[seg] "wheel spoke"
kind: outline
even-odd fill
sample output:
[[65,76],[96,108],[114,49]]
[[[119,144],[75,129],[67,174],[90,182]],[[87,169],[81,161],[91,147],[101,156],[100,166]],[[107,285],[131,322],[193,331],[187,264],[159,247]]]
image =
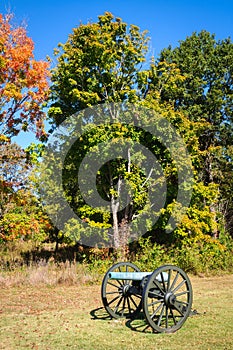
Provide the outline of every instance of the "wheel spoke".
[[189,293],[188,289],[187,291],[185,291],[175,294],[176,297],[186,294],[190,294]]
[[188,302],[183,301],[181,300],[182,301],[176,300],[177,303],[182,304],[186,306],[188,305]]
[[108,292],[104,293],[107,295],[118,294],[120,293],[118,291],[114,291],[112,292]]
[[141,294],[133,294],[135,297],[141,299]]
[[166,328],[168,328],[168,307],[166,304]]
[[160,326],[162,319],[164,311],[165,305],[163,304],[162,310],[159,317],[157,325]]
[[174,293],[183,286],[186,281],[187,280],[183,280],[174,290],[171,291]]
[[161,272],[160,275],[161,277],[164,290],[166,293],[166,285],[165,284],[163,272]]
[[187,310],[187,306],[188,304],[184,302],[178,301],[177,300],[173,303],[175,304],[173,305],[176,310],[183,316],[184,316],[184,315]]
[[133,296],[129,296],[129,298],[134,305],[136,309],[138,306],[132,297]]
[[178,271],[175,277],[169,290],[170,292],[174,287],[180,274],[179,273]]
[[163,295],[153,291],[149,291],[150,297],[152,294],[152,299],[153,297],[158,298],[156,297],[162,298],[163,296]]
[[156,309],[150,317],[151,317],[152,320],[154,317],[161,308],[162,308],[163,304],[162,301],[161,303]]
[[119,280],[113,280],[117,283],[119,284],[117,285],[116,285],[113,283],[108,281],[107,284],[109,284],[116,287],[117,289],[120,285],[120,287],[123,287],[124,283]]
[[130,316],[132,312],[131,313],[131,308],[130,304],[129,297],[127,297],[127,303],[129,311]]
[[160,290],[162,294],[164,294],[164,290],[162,289],[159,281],[154,280],[153,282],[154,286]]
[[118,310],[118,306],[119,307],[121,302],[123,298],[123,296],[121,296],[121,297],[114,309],[115,314]]
[[122,287],[124,286],[124,281],[122,280],[117,280],[115,281],[119,283],[118,284]]
[[161,300],[157,300],[153,302],[149,304],[148,303],[148,307],[156,304],[161,303]]
[[169,291],[170,285],[171,273],[171,269],[169,269],[168,274],[167,288],[167,291]]
[[112,300],[108,302],[108,306],[118,299],[123,297],[120,295],[119,295],[113,299]]
[[[108,281],[107,284],[112,286],[118,289],[119,287],[119,286],[114,284],[114,283]],[[120,286],[121,286],[121,285],[120,284]]]
[[126,298],[124,296],[123,301],[123,303],[121,315],[123,316],[124,315],[125,305]]
[[170,310],[172,317],[173,320],[175,325],[177,324],[177,322],[173,312],[171,308]]

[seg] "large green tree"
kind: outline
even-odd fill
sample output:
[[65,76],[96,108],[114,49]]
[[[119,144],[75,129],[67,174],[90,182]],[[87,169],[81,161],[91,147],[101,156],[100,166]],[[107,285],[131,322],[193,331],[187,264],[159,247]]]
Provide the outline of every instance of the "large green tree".
[[[135,146],[138,142],[148,149],[160,160],[163,170],[167,177],[168,196],[165,200],[167,205],[173,203],[177,195],[177,170],[169,152],[162,143],[148,132],[141,130],[131,123],[122,125],[117,117],[117,111],[111,108],[111,104],[104,112],[109,116],[112,124],[97,127],[91,110],[89,119],[88,111],[83,114],[77,114],[76,121],[77,125],[81,125],[81,120],[86,120],[88,124],[86,133],[79,137],[67,156],[67,160],[64,164],[63,179],[64,189],[69,202],[80,218],[98,230],[113,226],[114,236],[114,246],[118,247],[120,243],[120,232],[126,236],[127,227],[133,219],[144,212],[149,211],[152,204],[148,202],[148,189],[152,190],[155,180],[151,174],[157,172],[150,163],[147,174],[139,169],[144,161],[144,155]],[[169,140],[169,131],[161,128],[163,123],[159,126],[159,115],[172,123],[179,120],[176,126],[185,122],[184,118],[175,115],[171,106],[158,104],[160,93],[158,90],[158,99],[145,99],[148,95],[149,83],[152,79],[152,74],[142,63],[146,61],[147,43],[146,32],[141,33],[139,28],[133,25],[129,26],[108,12],[98,18],[98,23],[89,23],[75,28],[65,44],[61,44],[56,52],[58,56],[57,63],[52,75],[51,100],[49,114],[54,125],[57,126],[72,115],[90,106],[117,103],[131,102],[135,105],[154,110],[155,113],[147,113],[136,108],[134,117],[142,121],[142,125],[150,127],[151,124],[159,132],[164,135],[164,139]],[[127,153],[124,159],[117,159],[106,162],[99,170],[96,181],[99,194],[108,201],[111,208],[111,215],[101,213],[98,209],[91,208],[82,197],[79,190],[77,175],[83,157],[100,143],[107,143],[116,138],[115,148],[126,147]],[[169,68],[166,63],[161,67],[157,67],[159,72],[165,71],[160,78],[160,84],[165,83],[175,89],[177,83],[182,77],[172,64]],[[48,209],[52,212],[55,222],[59,225],[61,217],[57,217],[54,209],[59,203],[52,204],[52,195],[56,190],[52,184],[52,179],[49,179],[47,196],[51,199]],[[72,219],[72,224],[67,224],[68,235],[75,236],[76,230],[76,239],[80,239],[81,234],[88,235],[88,228],[83,233],[79,224]],[[55,158],[54,164],[59,164],[59,156],[62,151],[58,142],[52,151]],[[128,187],[125,202],[129,203],[122,210],[120,200]],[[98,157],[103,159],[107,155],[97,151]],[[166,214],[161,225],[165,228],[167,219]],[[148,219],[144,227],[152,228]],[[171,70],[166,76],[166,68]],[[48,151],[48,161],[51,158]],[[76,118],[71,118],[74,123]],[[90,120],[94,123],[91,127]]]
[[[51,103],[49,114],[55,125],[58,125],[68,117],[89,106],[106,103],[127,101],[134,102],[140,98],[141,67],[145,59],[148,39],[145,32],[141,32],[139,28],[133,25],[129,26],[119,18],[115,17],[107,12],[98,18],[98,22],[81,25],[75,28],[65,44],[61,44],[56,51],[58,58],[58,63],[52,74]],[[120,202],[115,199],[121,197],[121,181],[127,171],[132,173],[132,166],[130,162],[108,162],[102,171],[108,173],[104,188],[98,190],[106,197],[109,196],[110,204],[113,210],[113,216],[102,215],[96,210],[91,210],[82,200],[78,194],[77,184],[74,180],[75,174],[87,149],[97,144],[100,140],[107,141],[117,132],[120,137],[127,133],[127,129],[123,131],[115,126],[111,136],[109,130],[95,128],[86,139],[84,138],[73,149],[74,155],[69,157],[75,164],[69,172],[69,178],[64,179],[67,196],[71,199],[72,206],[78,211],[80,217],[94,225],[95,221],[98,221],[97,228],[102,226],[107,227],[112,223],[114,227],[114,246],[119,246],[118,230],[119,226],[124,219],[131,220],[128,206],[124,214],[121,213],[121,219],[117,214]],[[118,183],[118,189],[114,186]],[[114,120],[114,114],[111,119]],[[75,151],[78,146],[78,152]]]

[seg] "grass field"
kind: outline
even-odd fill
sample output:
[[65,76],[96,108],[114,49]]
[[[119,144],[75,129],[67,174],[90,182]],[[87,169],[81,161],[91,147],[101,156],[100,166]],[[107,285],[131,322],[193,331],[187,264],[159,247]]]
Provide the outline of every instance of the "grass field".
[[93,285],[65,285],[47,286],[43,284],[35,286],[22,286],[0,287],[0,349],[39,349],[44,350],[48,349],[107,350],[115,349],[122,350],[136,349],[141,350],[171,350],[188,349],[219,350],[223,349],[228,350],[233,349],[233,300],[232,296],[233,286],[233,275],[226,275],[219,277],[211,277],[207,278],[191,277],[194,293],[194,299],[193,308],[198,310],[199,314],[189,318],[180,330],[173,334],[153,334],[150,329],[145,327],[143,319],[127,320],[112,320],[108,318],[102,306],[100,294],[100,283]]

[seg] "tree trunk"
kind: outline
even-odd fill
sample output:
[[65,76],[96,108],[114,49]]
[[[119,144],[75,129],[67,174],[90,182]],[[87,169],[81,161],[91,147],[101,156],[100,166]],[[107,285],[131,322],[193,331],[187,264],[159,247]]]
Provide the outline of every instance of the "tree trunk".
[[[208,153],[206,158],[205,165],[207,176],[207,183],[209,184],[214,183],[214,179],[213,172],[211,155],[212,154]],[[212,237],[214,238],[218,238],[219,234],[218,232],[217,221],[217,205],[216,203],[212,203],[210,206],[210,211],[213,215],[213,219],[215,223],[214,227],[213,228]]]
[[116,250],[120,248],[120,241],[119,232],[118,217],[117,212],[118,214],[119,203],[119,199],[115,200],[114,197],[112,197],[111,202],[112,211],[113,219],[113,243],[114,247]]

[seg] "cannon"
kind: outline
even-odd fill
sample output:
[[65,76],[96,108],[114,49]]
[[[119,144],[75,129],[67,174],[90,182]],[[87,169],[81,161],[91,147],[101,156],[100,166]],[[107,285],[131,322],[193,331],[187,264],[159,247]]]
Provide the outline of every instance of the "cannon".
[[135,318],[142,309],[148,325],[152,327],[153,331],[159,333],[172,333],[180,329],[188,317],[191,313],[192,301],[193,297],[192,286],[189,278],[185,272],[179,267],[172,265],[166,265],[159,267],[154,272],[141,272],[139,268],[134,264],[130,262],[118,262],[111,267],[106,273],[102,281],[101,292],[102,301],[105,309],[112,318],[118,318],[122,317],[129,318]]

